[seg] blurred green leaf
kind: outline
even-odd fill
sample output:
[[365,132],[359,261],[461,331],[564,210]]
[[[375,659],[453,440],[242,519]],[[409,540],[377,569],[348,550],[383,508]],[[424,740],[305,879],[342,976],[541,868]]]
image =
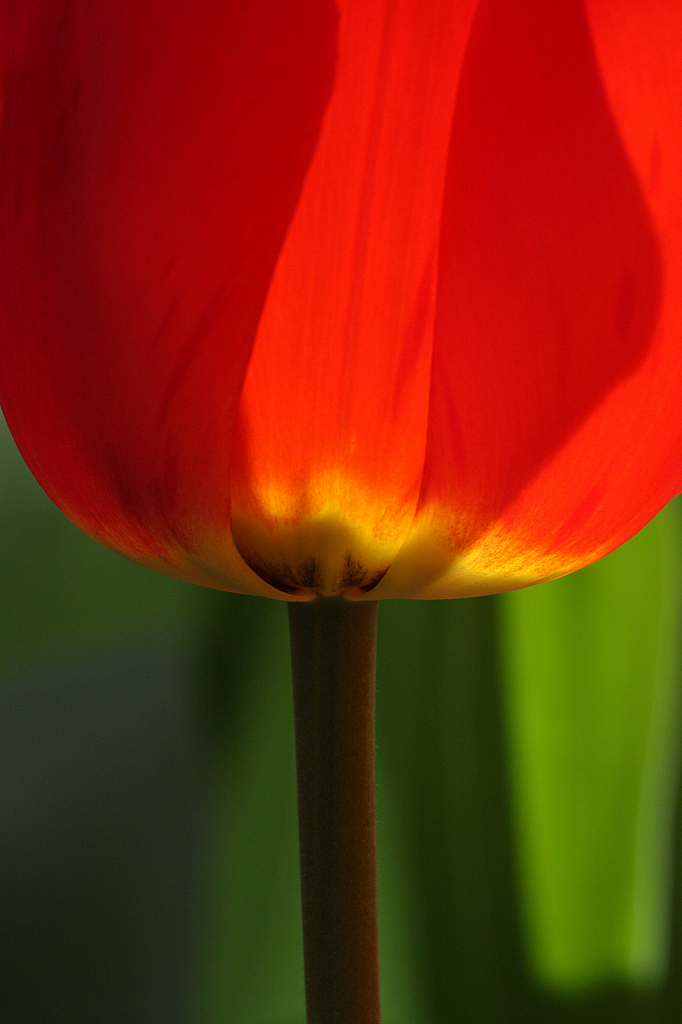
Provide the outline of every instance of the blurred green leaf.
[[408,872],[405,889],[391,894],[411,921],[404,942],[403,963],[410,965],[416,1010],[413,1016],[396,1017],[394,1022],[417,1021],[422,1024],[451,1024],[455,1021],[503,1023],[523,1019],[523,964],[515,915],[515,897],[508,823],[497,651],[497,603],[493,597],[437,602],[384,601],[379,610],[379,645],[377,695],[378,753],[395,795],[398,831]]
[[667,963],[673,825],[678,766],[680,648],[679,644],[680,504],[672,503],[641,533],[612,555],[570,577],[501,597],[508,711],[520,863],[531,957],[538,976],[550,985],[571,989],[607,981],[651,982],[662,979]]
[[215,735],[213,831],[208,904],[205,915],[208,922],[199,1020],[212,1024],[285,1024],[305,1020],[296,820],[295,760],[286,609],[278,603],[262,599],[228,596],[215,609],[217,629],[212,664],[219,728]]

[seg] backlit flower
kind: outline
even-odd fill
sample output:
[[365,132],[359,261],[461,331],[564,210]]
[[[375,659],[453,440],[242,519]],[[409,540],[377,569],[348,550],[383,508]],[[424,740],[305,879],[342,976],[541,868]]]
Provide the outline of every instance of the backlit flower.
[[126,556],[162,572],[218,588],[291,599],[341,592],[350,597],[451,597],[505,590],[565,574],[607,553],[634,533],[682,488],[682,9],[670,0],[427,0],[134,0],[6,0],[3,24],[3,115],[0,145],[1,399],[11,430],[28,465],[53,500],[81,528]]

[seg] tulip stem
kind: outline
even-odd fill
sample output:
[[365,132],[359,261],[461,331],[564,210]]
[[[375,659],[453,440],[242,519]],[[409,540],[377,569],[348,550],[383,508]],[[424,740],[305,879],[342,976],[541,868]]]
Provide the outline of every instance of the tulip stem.
[[377,602],[351,602],[341,598],[318,598],[310,603],[289,603],[296,740],[300,855],[307,1024],[380,1024],[377,907],[374,760],[374,706]]

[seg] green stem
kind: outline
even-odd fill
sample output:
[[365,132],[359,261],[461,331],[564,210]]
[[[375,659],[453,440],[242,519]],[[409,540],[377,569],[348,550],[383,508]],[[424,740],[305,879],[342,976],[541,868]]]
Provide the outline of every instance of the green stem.
[[318,598],[310,603],[289,603],[296,737],[302,903],[307,1015],[307,1024],[380,1024],[378,932],[377,919],[374,761],[374,700],[377,602],[350,602],[340,598]]

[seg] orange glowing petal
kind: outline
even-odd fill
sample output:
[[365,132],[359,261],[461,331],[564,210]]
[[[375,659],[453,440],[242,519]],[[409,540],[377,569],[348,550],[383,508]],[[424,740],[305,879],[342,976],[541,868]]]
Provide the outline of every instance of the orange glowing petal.
[[314,148],[333,78],[338,17],[331,0],[248,1],[190,0],[20,0],[5,7],[2,81],[4,112],[0,142],[0,313],[4,325],[0,356],[0,391],[8,422],[27,463],[50,496],[85,531],[132,558],[169,574],[226,589],[281,596],[253,573],[235,550],[230,532],[229,463],[234,418],[265,294]]
[[238,550],[265,577],[284,589],[306,587],[325,593],[368,589],[383,575],[409,532],[418,500],[426,439],[439,225],[451,121],[461,61],[475,3],[345,0],[340,5],[339,48],[335,84],[314,157],[269,292],[243,390],[232,474],[233,528]]
[[609,552],[643,526],[682,486],[682,8],[673,1],[652,6],[637,2],[555,0],[553,4],[480,2],[464,63],[454,119],[443,212],[428,443],[420,505],[413,531],[374,596],[448,597],[505,590],[563,575]]

